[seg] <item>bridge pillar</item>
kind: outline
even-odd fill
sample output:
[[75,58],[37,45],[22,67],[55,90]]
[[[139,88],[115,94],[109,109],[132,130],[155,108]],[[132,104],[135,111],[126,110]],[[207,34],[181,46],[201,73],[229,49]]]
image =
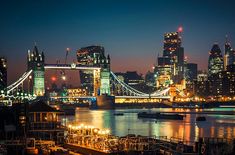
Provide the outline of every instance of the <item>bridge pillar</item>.
[[94,87],[93,85],[94,92],[94,96],[98,96],[98,94],[100,86],[100,69],[96,70],[94,70],[93,73],[93,78],[94,82],[93,80]]
[[40,54],[36,46],[35,45],[33,51],[28,50],[28,70],[33,70],[33,94],[35,94],[37,96],[44,96],[45,92],[45,80],[44,74],[45,76],[44,61],[44,54],[43,52]]
[[106,59],[105,55],[101,60],[101,65],[100,80],[100,95],[109,95],[111,94],[110,77],[110,59],[109,54]]

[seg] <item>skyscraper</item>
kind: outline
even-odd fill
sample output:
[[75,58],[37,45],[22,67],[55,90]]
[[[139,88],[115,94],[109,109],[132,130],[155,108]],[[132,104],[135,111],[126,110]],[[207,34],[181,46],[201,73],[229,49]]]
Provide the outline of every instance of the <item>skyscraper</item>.
[[163,57],[167,57],[170,58],[171,61],[172,75],[171,75],[174,82],[175,83],[180,83],[181,81],[184,77],[184,49],[181,45],[182,42],[180,34],[181,31],[175,32],[166,33],[164,36],[164,44]]
[[221,51],[218,44],[216,43],[215,43],[212,48],[210,52],[209,51],[208,67],[208,75],[211,76],[213,74],[223,71],[224,66],[223,59],[221,52]]
[[173,32],[165,33],[164,36],[163,55],[162,57],[158,57],[158,63],[155,70],[155,73],[157,77],[156,81],[157,87],[165,86],[169,86],[170,82],[171,83],[180,84],[184,78],[184,48],[181,46],[182,42],[181,36],[182,28],[180,26],[177,32]]
[[235,64],[235,50],[233,49],[232,48],[227,36],[226,35],[226,40],[224,48],[225,51],[224,56],[224,68],[226,71],[227,67],[228,66],[234,64]]
[[0,57],[0,90],[4,90],[7,86],[7,62],[6,58],[2,57]]

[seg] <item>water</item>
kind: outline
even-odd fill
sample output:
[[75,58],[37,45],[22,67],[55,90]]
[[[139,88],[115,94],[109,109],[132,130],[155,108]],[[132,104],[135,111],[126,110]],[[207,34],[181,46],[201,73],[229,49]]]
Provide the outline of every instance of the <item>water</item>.
[[[73,123],[78,125],[82,123],[88,125],[92,125],[98,128],[110,128],[111,134],[119,136],[124,136],[128,134],[133,134],[147,136],[166,136],[169,138],[174,137],[178,138],[183,139],[188,142],[192,142],[197,141],[199,137],[209,137],[230,138],[235,138],[235,115],[209,115],[201,114],[203,115],[195,114],[187,114],[185,121],[179,120],[165,120],[145,119],[138,119],[137,114],[139,112],[175,111],[186,111],[183,109],[178,109],[174,110],[166,108],[140,109],[128,109],[106,110],[91,110],[83,108],[76,109],[76,115],[67,117],[69,123]],[[196,122],[196,116],[206,116],[207,121],[201,122]],[[219,108],[215,109],[209,109],[216,111],[234,110],[232,109]],[[113,113],[124,113],[124,116],[117,116]]]

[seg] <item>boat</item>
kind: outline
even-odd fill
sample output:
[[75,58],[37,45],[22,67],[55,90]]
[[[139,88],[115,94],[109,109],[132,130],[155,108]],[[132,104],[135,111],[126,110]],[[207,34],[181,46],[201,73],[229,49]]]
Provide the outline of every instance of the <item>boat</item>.
[[125,114],[123,113],[115,113],[112,115],[119,116],[123,116]]
[[148,118],[159,119],[163,119],[178,120],[183,120],[184,116],[183,115],[175,114],[166,114],[158,113],[154,113],[140,112],[142,113],[138,113],[138,118]]
[[196,121],[206,121],[206,117],[202,116],[198,116],[196,119]]

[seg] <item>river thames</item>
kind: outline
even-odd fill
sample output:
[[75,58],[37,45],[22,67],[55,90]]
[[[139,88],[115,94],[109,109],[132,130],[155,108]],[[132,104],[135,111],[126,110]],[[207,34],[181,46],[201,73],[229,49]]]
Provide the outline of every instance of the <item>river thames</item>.
[[[78,124],[92,125],[98,128],[110,129],[111,134],[118,136],[124,136],[128,134],[133,134],[147,136],[167,136],[167,138],[179,138],[183,140],[187,143],[192,143],[198,140],[199,137],[208,137],[231,138],[235,138],[235,115],[224,115],[192,114],[186,114],[185,120],[167,120],[145,119],[137,117],[138,112],[159,112],[186,111],[190,111],[190,110],[180,109],[161,108],[145,109],[127,109],[105,110],[91,110],[84,108],[77,108],[75,116],[67,116],[68,123]],[[235,111],[235,109],[229,108],[217,108],[215,109],[208,109],[206,110],[223,111]],[[196,116],[205,116],[207,121],[200,122],[196,122]],[[123,113],[123,115],[114,115],[117,113]]]

